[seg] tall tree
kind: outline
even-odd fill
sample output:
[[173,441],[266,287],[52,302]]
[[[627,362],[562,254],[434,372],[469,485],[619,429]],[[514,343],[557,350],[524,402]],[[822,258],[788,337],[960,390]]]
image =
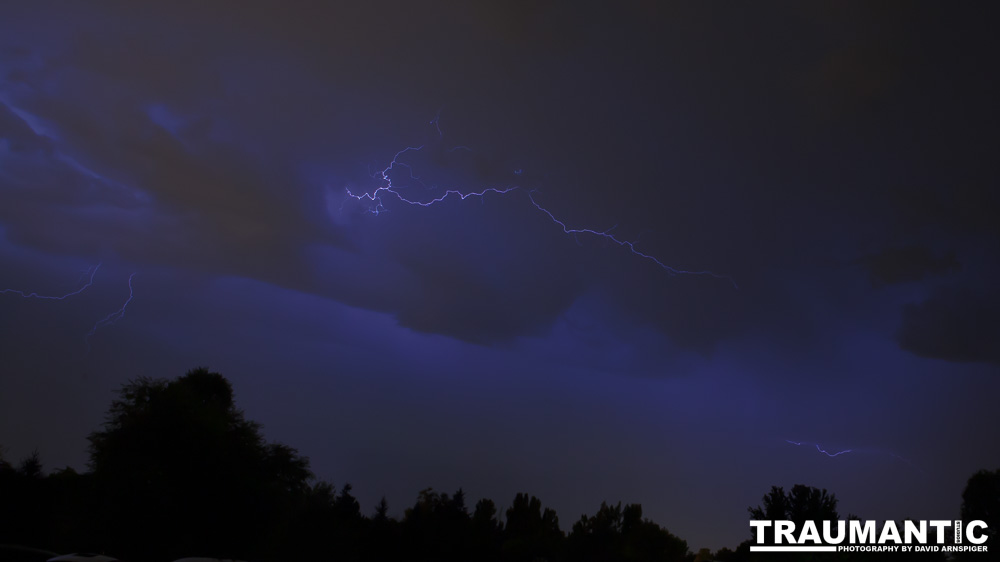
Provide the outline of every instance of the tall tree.
[[[782,487],[773,486],[769,492],[762,499],[762,505],[748,508],[752,519],[761,520],[790,520],[796,523],[797,529],[801,527],[806,520],[820,521],[827,520],[834,521],[839,518],[837,511],[837,500],[834,494],[826,492],[827,490],[796,484],[791,491],[786,493]],[[764,542],[773,542],[773,532],[768,531]]]
[[504,559],[514,561],[530,561],[540,558],[548,560],[557,560],[561,558],[565,534],[560,529],[556,512],[548,507],[543,510],[541,501],[536,497],[518,492],[511,506],[506,511],[506,520],[502,550]]
[[[973,520],[983,520],[987,525],[987,540],[985,544],[991,552],[998,547],[996,538],[1000,529],[1000,469],[994,471],[982,470],[970,477],[962,494],[961,517],[967,523]],[[967,558],[975,559],[977,554],[970,553]]]
[[245,419],[243,412],[236,408],[230,383],[217,373],[198,368],[171,382],[141,378],[124,385],[109,411],[103,428],[90,434],[90,464],[104,503],[105,536],[127,557],[152,559],[196,555],[231,557],[266,551],[287,527],[278,519],[309,487],[308,461],[289,446],[265,443],[258,424]]

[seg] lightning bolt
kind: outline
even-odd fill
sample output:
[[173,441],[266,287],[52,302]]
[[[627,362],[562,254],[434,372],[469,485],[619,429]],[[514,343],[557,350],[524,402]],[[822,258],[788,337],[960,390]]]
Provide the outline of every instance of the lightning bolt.
[[814,445],[817,451],[829,457],[836,457],[844,454],[853,452],[852,449],[843,450],[835,453],[832,453],[822,448],[818,444],[812,443],[797,442],[789,440],[786,440],[786,442],[796,446],[809,445]]
[[849,453],[864,454],[876,454],[889,456],[905,463],[914,469],[925,475],[929,475],[929,473],[917,464],[906,458],[893,452],[879,449],[849,449],[833,452],[824,449],[818,444],[806,442],[798,442],[786,439],[785,442],[796,446],[812,446],[820,453],[832,458]]
[[500,195],[519,189],[516,185],[502,188],[489,187],[477,192],[464,192],[452,189],[445,191],[442,195],[428,201],[413,200],[403,196],[392,184],[392,170],[397,167],[402,167],[408,170],[410,178],[419,181],[419,178],[413,175],[412,169],[409,165],[398,160],[401,155],[411,151],[419,151],[423,149],[424,145],[416,147],[407,147],[395,154],[389,165],[380,172],[373,175],[376,179],[380,179],[385,183],[370,193],[364,192],[356,194],[347,189],[347,196],[362,202],[366,201],[370,203],[369,212],[376,215],[389,211],[384,206],[382,199],[383,194],[391,194],[398,200],[404,203],[416,206],[428,207],[441,202],[449,197],[454,196],[464,200],[470,197],[483,197],[488,193],[494,193]]
[[[368,202],[368,212],[377,215],[388,211],[382,198],[390,194],[400,202],[415,206],[428,207],[441,202],[450,197],[456,197],[462,200],[472,197],[484,198],[488,194],[504,195],[522,189],[517,186],[497,187],[488,187],[478,191],[465,191],[450,189],[434,199],[423,201],[407,198],[393,185],[392,176],[395,168],[405,168],[408,172],[409,178],[423,184],[414,174],[410,165],[400,161],[401,157],[410,152],[423,151],[424,145],[419,146],[408,146],[395,154],[388,166],[371,176],[382,184],[371,192],[355,193],[347,189],[347,196],[363,203]],[[728,280],[736,289],[740,288],[732,277],[715,273],[707,270],[683,270],[668,265],[656,257],[637,249],[634,241],[625,240],[612,234],[614,227],[603,231],[586,228],[571,228],[535,199],[535,189],[527,192],[528,198],[532,206],[549,218],[552,222],[561,228],[564,234],[576,236],[589,235],[601,238],[627,250],[634,255],[653,263],[671,275],[696,275]],[[439,125],[440,113],[429,123],[434,124],[439,137],[443,136]],[[447,152],[459,150],[472,151],[467,146],[455,146]],[[516,169],[514,175],[521,175],[522,169]]]
[[103,318],[97,321],[86,335],[85,340],[88,352],[90,351],[90,338],[94,336],[98,329],[115,323],[123,318],[127,307],[132,301],[134,297],[133,280],[136,274],[134,272],[128,277],[129,297],[121,307]]
[[443,138],[443,134],[442,130],[440,126],[440,120],[441,114],[443,110],[439,110],[434,117],[429,123],[434,125],[439,138]]
[[96,274],[101,264],[86,269],[85,276],[89,276],[85,284],[77,290],[61,295],[43,295],[36,292],[30,292],[14,289],[4,289],[0,290],[0,294],[13,294],[28,299],[55,300],[63,300],[81,293],[92,285]]
[[736,282],[730,276],[718,274],[707,270],[695,271],[677,269],[666,264],[654,256],[637,250],[634,242],[617,238],[612,232],[615,227],[602,231],[584,228],[570,228],[562,221],[557,218],[547,209],[540,204],[534,199],[535,190],[528,192],[529,199],[533,206],[544,214],[562,229],[565,234],[572,235],[587,234],[599,237],[609,241],[621,247],[627,248],[631,253],[654,263],[671,275],[703,275],[730,281],[734,288],[738,289]]

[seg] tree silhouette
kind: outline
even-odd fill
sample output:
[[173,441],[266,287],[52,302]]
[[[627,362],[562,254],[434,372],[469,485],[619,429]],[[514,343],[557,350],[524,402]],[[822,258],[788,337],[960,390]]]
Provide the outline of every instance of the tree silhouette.
[[468,555],[470,532],[472,522],[465,504],[465,492],[460,489],[452,496],[429,488],[421,491],[415,504],[406,510],[403,525],[407,544],[411,550],[411,554],[420,560],[463,560]]
[[[752,519],[761,520],[789,520],[795,523],[797,529],[801,529],[806,520],[821,521],[835,521],[839,519],[837,511],[837,498],[823,489],[797,484],[787,494],[782,487],[772,486],[771,490],[762,499],[762,505],[748,508]],[[764,543],[773,543],[773,529],[767,529],[765,533]]]
[[612,507],[603,502],[598,511],[591,518],[584,514],[579,521],[573,525],[569,538],[571,557],[576,560],[611,561],[620,559],[622,536],[622,512],[620,503]]
[[389,516],[389,505],[384,495],[376,505],[375,512],[369,523],[367,535],[362,539],[363,547],[363,553],[362,560],[398,560],[411,558],[403,541],[399,522]]
[[[973,520],[983,520],[987,525],[987,540],[985,544],[992,552],[997,546],[996,536],[1000,527],[1000,469],[994,471],[982,470],[970,477],[962,494],[961,517],[967,523]],[[981,558],[982,554],[974,553],[966,553],[965,558],[972,559]]]
[[502,547],[503,556],[505,560],[530,562],[538,558],[549,560],[561,559],[564,534],[560,529],[556,512],[548,508],[542,509],[542,503],[538,498],[521,493],[517,493],[511,506],[506,511],[506,522]]
[[569,558],[573,560],[601,562],[623,561],[650,561],[677,562],[685,560],[688,554],[687,543],[673,535],[655,523],[642,518],[642,505],[636,504],[610,506],[602,502],[600,509],[591,517],[584,515],[574,526],[568,539]]
[[[264,441],[259,424],[247,420],[235,404],[231,384],[218,374],[199,368],[171,381],[139,378],[123,386],[110,408],[103,426],[90,435],[90,472],[61,469],[46,475],[37,451],[13,465],[0,454],[0,543],[24,545],[0,550],[0,560],[14,552],[39,554],[38,547],[56,551],[101,551],[129,559],[157,562],[195,555],[261,561],[328,559],[343,561],[419,560],[501,562],[573,561],[586,562],[651,562],[768,560],[774,556],[750,552],[751,539],[730,550],[689,552],[687,543],[645,517],[640,504],[603,503],[593,515],[582,515],[567,535],[560,529],[558,516],[535,496],[518,493],[501,518],[493,500],[481,498],[470,514],[464,489],[450,495],[425,488],[400,520],[392,519],[385,497],[378,502],[371,517],[365,517],[349,483],[340,487],[312,479],[307,460],[291,447]],[[796,484],[789,492],[774,486],[749,513],[753,519],[790,520],[800,526],[806,521],[838,520],[836,496],[824,490]],[[978,472],[969,479],[962,497],[962,518],[986,520],[991,543],[1000,524],[1000,470]],[[912,553],[870,555],[839,553],[823,560],[908,559]],[[815,560],[814,554],[784,554],[782,560]],[[920,556],[924,560],[945,560],[943,552]]]
[[479,559],[484,561],[498,560],[503,533],[503,525],[497,518],[497,509],[495,503],[487,497],[478,501],[472,516],[470,546],[472,552],[479,554]]
[[244,556],[265,550],[279,538],[274,535],[285,527],[279,519],[308,488],[308,461],[288,446],[266,443],[257,424],[246,419],[234,405],[232,386],[221,375],[198,368],[171,382],[141,378],[124,385],[113,402],[103,428],[90,434],[90,463],[104,506],[107,539],[127,557],[154,559],[193,555]]
[[50,494],[43,479],[42,465],[37,450],[20,461],[16,467],[0,458],[0,501],[3,505],[0,515],[0,542],[17,541],[27,544],[42,545],[48,542],[47,529],[51,523],[48,508]]
[[389,521],[388,512],[388,504],[384,495],[382,497],[376,506],[375,512],[372,521],[376,523],[384,523]]

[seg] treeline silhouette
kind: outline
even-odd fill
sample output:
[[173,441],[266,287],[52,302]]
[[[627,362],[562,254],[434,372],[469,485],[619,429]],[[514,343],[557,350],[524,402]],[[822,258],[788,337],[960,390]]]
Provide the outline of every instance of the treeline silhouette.
[[[102,552],[130,561],[164,562],[187,556],[234,558],[259,562],[312,558],[352,561],[404,559],[422,561],[690,561],[767,559],[750,553],[748,540],[734,550],[690,552],[686,542],[644,517],[640,505],[602,504],[594,515],[581,517],[564,533],[555,512],[533,496],[518,493],[501,515],[494,501],[486,498],[469,507],[462,489],[450,494],[424,489],[400,519],[391,518],[385,497],[367,514],[346,484],[340,488],[313,478],[307,459],[288,446],[266,442],[259,426],[235,406],[231,384],[218,373],[199,368],[171,381],[141,378],[124,385],[110,407],[104,425],[89,435],[90,459],[87,473],[68,468],[45,474],[37,452],[15,466],[0,458],[0,542],[66,552]],[[824,491],[797,485],[789,494],[775,487],[750,514],[773,519],[837,519],[836,498]],[[968,485],[962,514],[996,523],[1000,473],[979,472]],[[783,555],[784,560],[808,559]]]

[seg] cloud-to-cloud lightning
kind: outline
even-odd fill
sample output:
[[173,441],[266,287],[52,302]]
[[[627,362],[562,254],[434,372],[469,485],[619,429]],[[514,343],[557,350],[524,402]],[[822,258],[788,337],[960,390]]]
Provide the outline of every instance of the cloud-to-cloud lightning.
[[635,248],[634,242],[620,239],[611,233],[614,228],[603,231],[584,228],[570,228],[562,221],[557,218],[547,209],[539,204],[534,197],[534,191],[527,193],[533,206],[546,215],[556,224],[562,228],[563,232],[570,235],[587,234],[603,238],[619,246],[627,248],[632,254],[651,261],[672,275],[682,274],[691,275],[705,275],[721,279],[727,279],[733,284],[734,288],[739,288],[731,277],[705,270],[699,271],[681,270],[667,265],[654,256],[640,251]]
[[86,283],[79,288],[71,292],[61,295],[43,295],[38,293],[15,289],[4,289],[0,290],[0,294],[12,294],[29,299],[54,300],[63,300],[79,294],[83,292],[93,284],[95,276],[101,264],[87,268],[85,273]]
[[396,153],[389,165],[380,172],[375,174],[374,178],[382,180],[383,184],[370,193],[366,192],[359,194],[352,193],[348,188],[347,192],[348,196],[359,201],[368,201],[371,205],[368,211],[377,215],[386,211],[382,201],[382,194],[389,193],[396,197],[400,201],[412,205],[427,207],[441,202],[451,196],[456,196],[463,200],[472,196],[483,197],[488,193],[505,194],[518,189],[517,185],[501,188],[489,187],[477,192],[464,192],[457,190],[448,190],[438,197],[428,201],[418,201],[405,198],[392,184],[392,170],[397,167],[403,167],[409,170],[410,179],[419,180],[412,173],[412,168],[407,164],[398,161],[399,157],[409,151],[421,151],[425,146],[418,147],[408,147]]
[[[462,191],[451,188],[436,198],[426,201],[420,201],[407,198],[393,185],[392,174],[396,167],[406,168],[410,179],[420,182],[419,178],[413,175],[413,171],[410,165],[400,161],[400,157],[409,152],[415,152],[424,149],[422,145],[415,147],[409,146],[396,153],[387,167],[371,176],[380,181],[381,185],[371,192],[354,193],[348,188],[347,195],[351,198],[369,204],[369,212],[376,215],[387,211],[382,199],[384,195],[390,194],[403,203],[418,206],[427,207],[439,203],[452,196],[458,197],[462,200],[471,197],[483,197],[489,193],[504,195],[520,189],[518,186],[488,187],[478,191]],[[633,254],[654,263],[670,275],[702,275],[730,281],[734,288],[739,288],[732,277],[705,270],[685,270],[672,267],[666,264],[658,258],[637,249],[634,242],[622,239],[612,234],[613,228],[602,231],[586,228],[571,228],[535,199],[536,190],[527,192],[530,203],[562,229],[565,234],[576,236],[584,234],[599,237],[625,248]],[[438,114],[432,122],[441,137]],[[448,151],[463,150],[472,150],[464,146],[456,146]],[[518,169],[514,174],[521,175],[522,171]]]

